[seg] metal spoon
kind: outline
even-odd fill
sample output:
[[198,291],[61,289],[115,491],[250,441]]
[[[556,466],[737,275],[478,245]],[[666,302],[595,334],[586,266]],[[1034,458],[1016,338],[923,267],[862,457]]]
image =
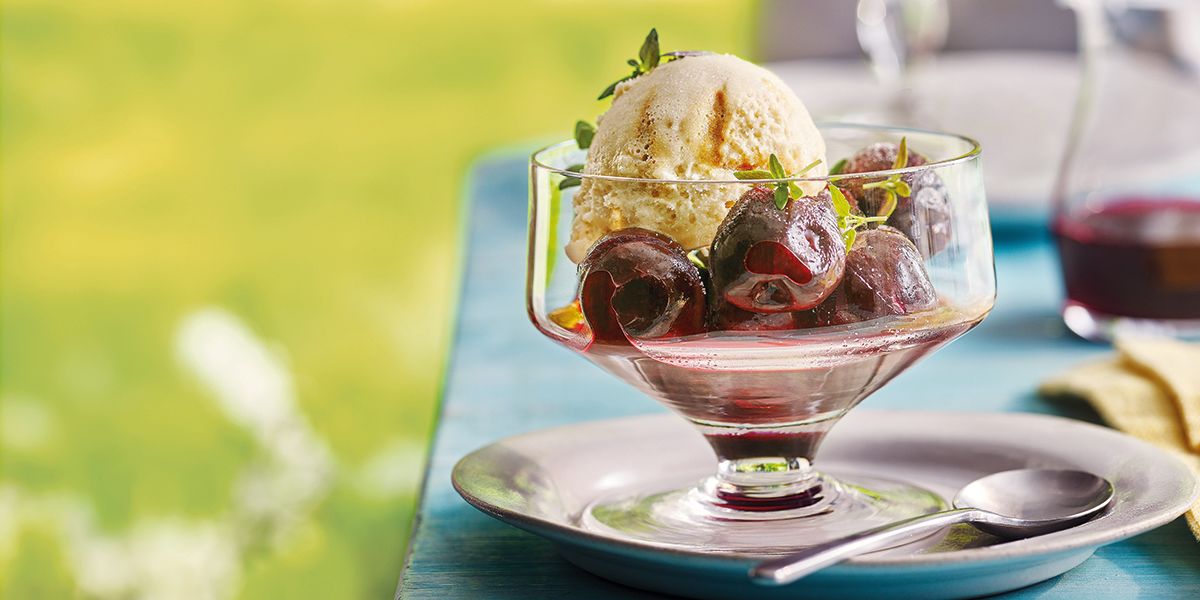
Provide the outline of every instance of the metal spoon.
[[750,570],[749,575],[754,582],[772,586],[788,584],[814,572],[857,555],[899,545],[926,536],[939,529],[958,523],[971,523],[980,529],[998,536],[1015,539],[1040,535],[1073,527],[1090,519],[1110,504],[1114,495],[1113,485],[1104,478],[1082,471],[1038,469],[1022,469],[993,474],[973,481],[961,489],[952,502],[956,509],[916,517],[835,540],[789,555],[761,562]]

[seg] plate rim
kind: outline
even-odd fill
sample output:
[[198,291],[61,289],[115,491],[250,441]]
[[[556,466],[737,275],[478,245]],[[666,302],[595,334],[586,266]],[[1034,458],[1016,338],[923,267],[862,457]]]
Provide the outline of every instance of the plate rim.
[[[854,411],[881,416],[895,415],[924,419],[978,417],[1010,419],[1016,421],[1054,421],[1086,431],[1091,435],[1115,437],[1158,455],[1162,462],[1191,478],[1192,484],[1188,499],[1110,530],[1104,529],[1081,536],[1063,537],[1051,546],[1009,543],[939,553],[885,556],[860,556],[841,563],[841,567],[869,568],[938,566],[953,563],[984,563],[1022,559],[1031,559],[1103,546],[1155,529],[1178,518],[1200,499],[1200,481],[1180,458],[1157,446],[1114,429],[1083,421],[1054,415],[1024,412],[935,411],[917,410],[867,410]],[[460,484],[460,469],[472,459],[501,444],[559,433],[590,425],[613,425],[623,422],[660,420],[676,423],[681,417],[670,413],[656,413],[576,422],[526,432],[502,438],[475,449],[456,461],[451,473],[451,483],[455,491],[470,505],[493,518],[539,535],[538,529],[550,531],[563,539],[584,541],[597,545],[683,558],[738,563],[763,559],[763,555],[751,553],[706,552],[607,536],[585,529],[494,505],[472,494]],[[1115,505],[1128,510],[1129,503]]]

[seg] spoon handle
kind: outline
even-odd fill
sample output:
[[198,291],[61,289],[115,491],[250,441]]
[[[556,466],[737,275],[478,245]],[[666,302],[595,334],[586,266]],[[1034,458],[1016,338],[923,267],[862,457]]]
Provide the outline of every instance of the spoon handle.
[[969,508],[964,508],[919,516],[865,531],[812,547],[796,553],[761,562],[750,570],[749,575],[754,582],[770,586],[788,584],[814,572],[857,555],[886,548],[916,539],[950,525],[979,520],[986,517],[985,511]]

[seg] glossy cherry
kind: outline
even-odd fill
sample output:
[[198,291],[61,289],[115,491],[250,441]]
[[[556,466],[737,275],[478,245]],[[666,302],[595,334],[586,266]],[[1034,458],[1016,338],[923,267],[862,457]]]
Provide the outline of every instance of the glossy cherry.
[[753,314],[787,313],[806,310],[820,304],[836,288],[845,266],[845,249],[828,192],[823,191],[819,196],[794,199],[782,210],[775,205],[773,190],[756,186],[746,192],[730,211],[718,229],[712,245],[710,260],[713,291],[713,322],[726,324],[751,320],[764,328],[783,328],[784,318],[745,317],[732,309]]
[[[901,231],[910,238],[925,257],[932,256],[942,251],[949,243],[951,236],[951,210],[944,183],[934,170],[923,170],[903,175],[902,179],[910,186],[912,194],[908,197],[897,196],[897,205],[887,224]],[[846,174],[872,172],[892,169],[899,150],[898,144],[889,143],[877,143],[862,149],[849,158],[842,172]],[[867,215],[876,215],[885,202],[886,192],[881,189],[863,189],[862,185],[883,179],[854,178],[841,181],[837,184],[855,198],[859,208]],[[927,158],[909,148],[906,166],[911,167],[922,166],[928,163]]]
[[606,235],[596,242],[578,268],[580,285],[578,291],[582,312],[596,343],[628,343],[628,337],[648,339],[688,335],[704,332],[705,323],[705,288],[699,269],[689,261],[683,248],[667,236],[641,228],[627,228]]
[[814,325],[834,325],[863,321],[890,315],[903,315],[934,307],[937,303],[937,295],[925,267],[920,252],[904,233],[890,226],[882,226],[876,229],[860,231],[853,247],[847,257],[845,274],[841,286],[830,298],[814,311]]
[[743,310],[730,303],[717,301],[710,312],[710,325],[713,330],[732,331],[776,331],[800,329],[812,326],[805,320],[797,320],[806,318],[809,311],[777,313],[757,313]]

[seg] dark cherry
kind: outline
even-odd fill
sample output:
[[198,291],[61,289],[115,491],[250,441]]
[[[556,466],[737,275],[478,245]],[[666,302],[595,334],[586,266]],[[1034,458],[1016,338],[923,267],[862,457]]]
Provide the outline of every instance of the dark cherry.
[[710,325],[713,330],[736,331],[771,331],[801,329],[812,326],[806,321],[797,321],[798,317],[802,318],[812,311],[776,313],[756,313],[743,310],[731,303],[715,300],[710,315]]
[[813,312],[813,325],[835,325],[863,321],[890,315],[901,315],[931,308],[937,304],[937,295],[925,268],[921,254],[904,233],[890,226],[882,226],[876,229],[860,230],[846,261],[846,268],[842,284],[834,294]]
[[733,207],[717,230],[711,249],[710,263],[713,291],[713,323],[726,323],[751,321],[761,328],[783,328],[784,318],[745,317],[737,312],[760,314],[787,313],[809,309],[821,303],[836,288],[845,266],[845,250],[837,225],[837,221],[828,192],[823,190],[818,196],[792,200],[784,210],[775,206],[773,190],[756,186],[746,192]]
[[706,314],[705,289],[699,269],[687,259],[685,250],[671,238],[656,232],[640,228],[628,228],[607,234],[596,242],[578,268],[580,286],[578,290],[582,312],[596,343],[628,343],[628,337],[648,339],[696,334],[704,331]]
[[[948,197],[942,180],[932,169],[906,174],[902,178],[913,190],[909,197],[897,197],[897,207],[886,223],[906,234],[926,258],[935,255],[947,246],[951,237],[951,215]],[[848,174],[887,170],[893,167],[899,148],[895,143],[878,143],[860,150],[847,160],[843,173]],[[855,198],[857,206],[867,215],[876,215],[886,199],[886,191],[879,189],[862,189],[862,185],[882,179],[845,179],[838,185]],[[909,148],[907,166],[914,167],[927,164],[927,159]]]

